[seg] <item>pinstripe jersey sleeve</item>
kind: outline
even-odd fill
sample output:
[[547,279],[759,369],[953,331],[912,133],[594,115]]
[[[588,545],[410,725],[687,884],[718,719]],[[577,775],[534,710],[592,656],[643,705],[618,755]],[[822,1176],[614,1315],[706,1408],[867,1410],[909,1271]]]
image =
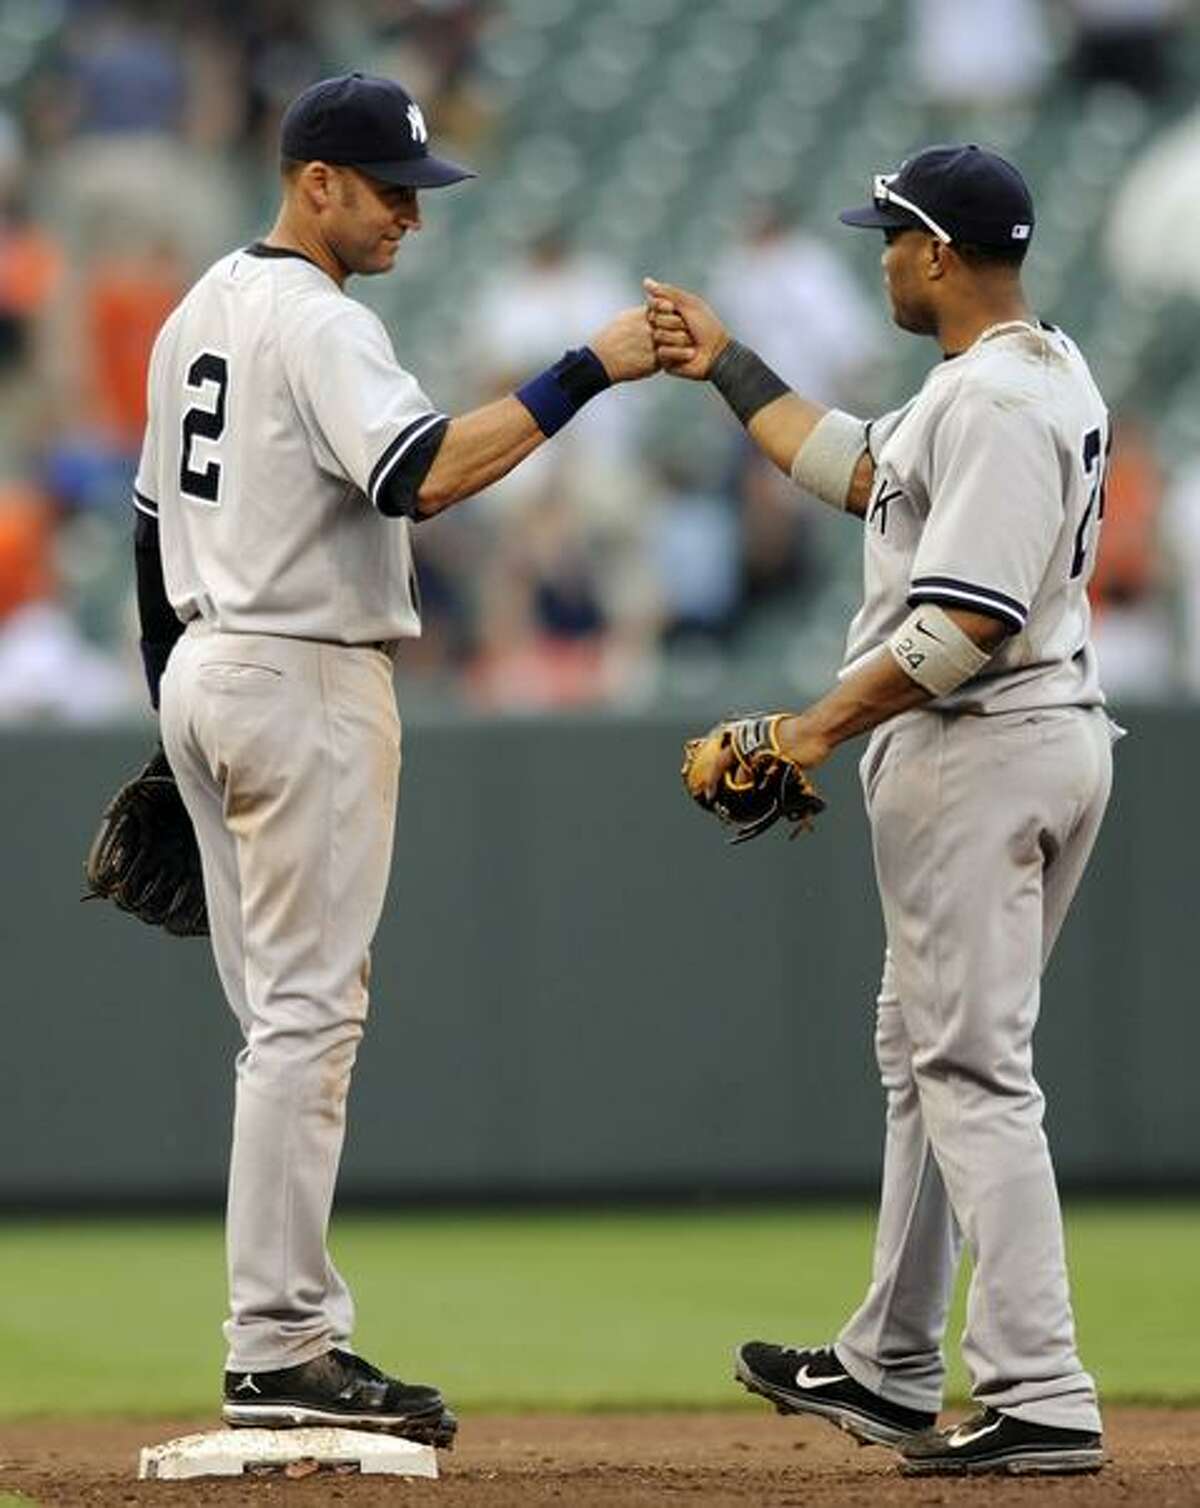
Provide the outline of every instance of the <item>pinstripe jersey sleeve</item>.
[[1051,427],[1033,402],[982,388],[961,391],[936,426],[932,439],[929,481],[930,511],[913,560],[908,603],[932,602],[986,613],[1001,620],[1014,633],[1022,631],[1063,526],[1060,463]]
[[309,329],[297,324],[284,333],[291,346],[289,368],[293,391],[318,462],[328,472],[356,486],[378,508],[388,484],[420,442],[445,426],[447,417],[434,408],[414,377],[397,363],[388,334],[374,312],[349,300],[339,300],[338,310]]

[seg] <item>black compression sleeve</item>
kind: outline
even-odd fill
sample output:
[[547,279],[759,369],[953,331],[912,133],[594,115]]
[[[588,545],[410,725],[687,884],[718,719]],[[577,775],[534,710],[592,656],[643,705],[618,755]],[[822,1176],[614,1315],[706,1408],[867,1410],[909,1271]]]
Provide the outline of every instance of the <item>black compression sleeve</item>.
[[419,512],[417,495],[440,448],[450,422],[448,418],[443,418],[429,429],[412,445],[388,477],[376,500],[376,505],[381,513],[392,517],[407,516],[416,521],[424,516]]
[[771,402],[790,391],[789,387],[755,352],[735,341],[730,341],[723,349],[710,370],[709,378],[743,424],[747,426],[757,412]]
[[135,540],[135,556],[138,606],[141,631],[141,650],[152,707],[157,709],[159,704],[159,684],[172,648],[184,629],[170,604],[165,591],[157,520],[140,511],[136,515]]

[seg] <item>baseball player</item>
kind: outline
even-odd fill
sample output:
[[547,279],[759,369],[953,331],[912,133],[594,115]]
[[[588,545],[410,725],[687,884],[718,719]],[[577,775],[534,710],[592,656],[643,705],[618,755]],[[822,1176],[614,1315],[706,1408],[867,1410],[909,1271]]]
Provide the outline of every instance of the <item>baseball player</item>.
[[[1082,356],[1067,336],[1030,313],[1019,273],[1035,222],[1028,188],[1012,164],[975,146],[931,147],[875,180],[872,204],[842,213],[844,223],[883,231],[883,276],[897,325],[937,340],[943,359],[905,406],[871,423],[800,399],[693,294],[647,282],[661,363],[683,377],[712,380],[760,448],[803,489],[863,520],[866,588],[837,686],[802,712],[737,725],[812,768],[850,737],[871,733],[861,767],[887,939],[875,1042],[888,1106],[883,1183],[871,1287],[832,1345],[800,1348],[750,1341],[736,1355],[739,1380],[786,1412],[816,1413],[866,1441],[898,1446],[906,1472],[1071,1472],[1097,1469],[1103,1460],[1096,1390],[1077,1355],[1056,1188],[1030,1056],[1041,974],[1098,833],[1111,782],[1111,735],[1091,646],[1086,593],[1102,514],[1110,419]],[[934,1430],[944,1384],[943,1331],[963,1242],[974,1262],[963,1348],[980,1412],[955,1430]],[[709,795],[734,760],[714,739]]]
[[325,1247],[343,1135],[347,1091],[367,1008],[369,946],[380,916],[391,858],[402,737],[393,688],[393,649],[421,629],[409,527],[500,479],[609,384],[649,375],[656,363],[645,308],[629,309],[514,394],[454,419],[440,412],[397,360],[381,321],[343,291],[348,277],[388,272],[404,237],[421,227],[418,194],[474,175],[430,153],[422,110],[397,83],[356,73],[315,83],[292,103],[282,120],[283,188],[280,214],[266,240],[227,255],[201,277],[163,326],[151,358],[148,423],[136,484],[138,582],[144,659],[166,751],[198,836],[216,967],[246,1040],[239,1055],[227,1213],[229,1310],[223,1416],[231,1426],[350,1425],[448,1444],[456,1424],[436,1389],[391,1379],[350,1350],[353,1302]]

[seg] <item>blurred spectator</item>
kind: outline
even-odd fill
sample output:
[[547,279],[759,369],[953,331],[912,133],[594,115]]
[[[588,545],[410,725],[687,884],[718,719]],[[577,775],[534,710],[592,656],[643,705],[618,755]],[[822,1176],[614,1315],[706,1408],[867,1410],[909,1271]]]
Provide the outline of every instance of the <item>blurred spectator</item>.
[[57,241],[46,229],[33,220],[23,199],[15,194],[0,198],[0,378],[30,357],[35,324],[61,286],[63,273],[63,256]]
[[0,475],[24,461],[45,420],[45,334],[47,319],[65,285],[65,255],[56,237],[32,214],[26,191],[31,172],[15,122],[0,111]]
[[1118,185],[1104,237],[1108,270],[1119,286],[1129,291],[1161,297],[1179,293],[1200,300],[1200,109],[1194,109],[1173,126],[1155,135]]
[[[709,285],[713,303],[737,338],[756,350],[792,387],[823,402],[871,413],[878,390],[878,369],[887,345],[880,301],[867,296],[826,241],[789,222],[777,204],[765,202],[748,209],[742,234],[716,262]],[[739,436],[734,442],[727,483],[740,534],[738,616],[786,605],[794,616],[803,616],[805,594],[816,577],[814,521],[791,483]],[[708,519],[722,537],[717,515],[708,513]]]
[[1184,0],[1067,0],[1075,30],[1072,71],[1084,84],[1120,83],[1149,98],[1162,94],[1171,80],[1171,50],[1184,9]]
[[502,557],[483,583],[478,652],[468,668],[468,685],[474,700],[482,706],[529,710],[592,703],[604,697],[606,617],[600,602],[598,584],[570,508],[556,485],[533,506],[522,509],[520,526],[509,531],[500,542]]
[[50,504],[30,487],[0,485],[0,724],[41,718],[80,723],[104,721],[133,708],[133,683],[117,662],[83,639],[68,609],[55,599],[55,514]]
[[479,43],[484,26],[495,7],[489,0],[368,0],[365,17],[373,24],[376,71],[404,80],[411,93],[428,102],[428,114],[436,135],[469,150],[491,123],[492,109],[481,80],[479,62]]
[[[495,487],[474,516],[474,527],[488,539],[482,548],[476,655],[469,682],[475,696],[492,704],[502,695],[520,705],[588,702],[620,694],[625,676],[636,679],[638,664],[654,642],[658,604],[646,544],[646,474],[637,449],[638,397],[617,389],[587,407],[560,438]],[[562,355],[565,331],[571,344],[581,343],[620,307],[641,302],[641,291],[606,258],[574,249],[558,228],[541,234],[513,264],[496,272],[466,323],[470,365],[477,374],[480,400],[504,394]]]
[[[466,326],[471,368],[477,373],[483,398],[510,392],[537,370],[561,357],[565,331],[573,344],[581,343],[619,308],[643,301],[640,287],[604,255],[575,248],[564,228],[557,226],[542,233],[508,265],[499,267],[485,286]],[[626,455],[632,447],[639,406],[636,395],[619,389],[584,410],[563,437],[570,446],[614,457]],[[526,475],[525,467],[513,476]]]
[[690,464],[684,455],[663,459],[658,477],[664,493],[652,515],[650,545],[661,597],[662,636],[666,646],[720,644],[730,637],[740,608],[742,589],[742,539],[733,500],[712,483],[705,470]]
[[534,491],[504,498],[500,508],[491,510],[491,534],[478,560],[479,582],[474,654],[467,668],[467,691],[480,705],[530,709],[628,699],[640,695],[648,656],[656,639],[659,615],[651,563],[644,541],[647,526],[644,492],[637,498],[642,507],[637,534],[623,522],[615,527],[589,484],[603,481],[564,455],[554,464],[537,468],[538,486]]
[[708,286],[712,301],[737,338],[753,348],[790,386],[828,404],[852,404],[872,381],[872,367],[884,349],[884,327],[878,299],[870,300],[826,241],[791,224],[779,206],[768,201],[748,208],[742,233],[717,260]]
[[185,271],[177,248],[169,238],[159,238],[138,247],[96,259],[88,270],[83,300],[84,372],[89,394],[83,411],[90,416],[91,424],[111,440],[113,448],[135,460],[140,450],[146,418],[146,386],[150,355],[160,327],[183,294],[186,284]]
[[1143,423],[1130,414],[1116,418],[1107,474],[1096,564],[1088,592],[1093,611],[1094,637],[1105,692],[1116,698],[1152,698],[1169,694],[1172,674],[1172,637],[1164,587],[1160,535],[1163,480],[1151,439]]
[[170,237],[127,239],[119,226],[111,246],[101,242],[57,311],[53,381],[57,405],[58,422],[42,442],[44,477],[59,504],[67,511],[100,509],[127,522],[131,485],[145,422],[147,374],[153,342],[162,323],[180,297],[184,284],[182,261]]
[[399,647],[397,664],[405,671],[415,672],[430,682],[455,676],[471,655],[474,609],[471,591],[480,574],[478,556],[481,537],[477,528],[462,526],[466,514],[453,510],[421,526],[414,536],[413,546],[423,629],[419,638],[406,641]]
[[192,117],[189,106],[191,48],[187,32],[158,5],[127,2],[91,5],[75,10],[52,65],[34,90],[29,118],[42,147],[56,149],[47,157],[43,198],[72,245],[88,251],[98,230],[122,222],[133,235],[171,234],[180,239],[197,265],[209,260],[230,237],[238,216],[237,192],[223,163],[189,144],[182,133]]
[[1035,99],[1043,87],[1053,56],[1039,0],[911,0],[910,47],[912,69],[927,104],[960,117],[963,113],[1024,105]]
[[815,584],[816,565],[811,552],[811,511],[797,505],[798,495],[790,479],[747,449],[734,482],[741,509],[744,608],[749,614],[781,602],[795,611],[800,610],[806,591]]
[[177,133],[183,121],[186,78],[180,53],[167,25],[155,17],[155,6],[129,0],[124,4],[80,7],[64,48],[69,73],[75,131],[82,136],[140,132]]
[[48,501],[32,487],[15,483],[0,484],[0,621],[7,620],[25,605],[48,598],[54,591],[53,550],[54,512]]
[[24,200],[15,196],[0,201],[0,472],[24,464],[43,435],[51,409],[50,363],[48,353],[48,324],[64,284],[65,259],[56,238],[29,216]]
[[224,0],[227,33],[237,36],[244,80],[243,135],[256,146],[265,166],[273,171],[277,155],[279,122],[286,104],[299,90],[331,69],[322,67],[326,57],[316,30],[326,8],[312,5],[309,0],[268,0],[247,5],[236,0]]

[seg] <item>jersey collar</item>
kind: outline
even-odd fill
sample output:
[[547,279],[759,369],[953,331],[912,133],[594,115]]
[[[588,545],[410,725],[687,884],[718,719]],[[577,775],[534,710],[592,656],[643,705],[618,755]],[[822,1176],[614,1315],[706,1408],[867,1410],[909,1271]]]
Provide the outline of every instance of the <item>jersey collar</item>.
[[261,241],[257,241],[244,248],[245,254],[256,257],[266,259],[294,258],[303,261],[323,271],[314,260],[303,253],[293,249],[269,245]]

